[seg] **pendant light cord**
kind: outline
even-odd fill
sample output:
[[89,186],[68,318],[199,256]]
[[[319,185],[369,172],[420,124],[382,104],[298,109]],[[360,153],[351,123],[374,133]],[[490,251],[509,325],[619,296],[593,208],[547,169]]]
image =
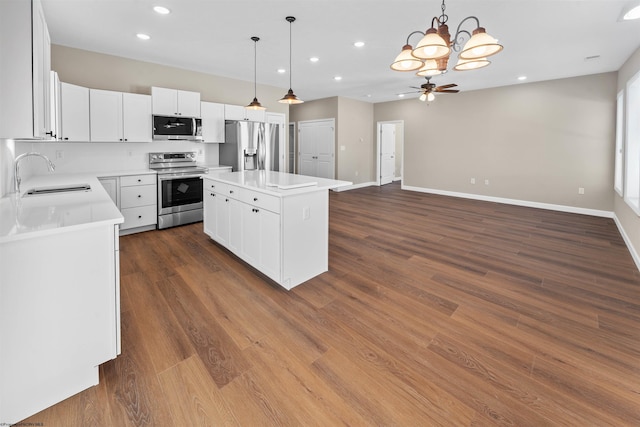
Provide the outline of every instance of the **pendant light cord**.
[[257,41],[260,39],[254,38],[254,98],[258,99],[257,98]]
[[293,20],[289,20],[290,28],[290,59],[290,67],[289,71],[290,79],[290,90],[292,87],[292,24]]

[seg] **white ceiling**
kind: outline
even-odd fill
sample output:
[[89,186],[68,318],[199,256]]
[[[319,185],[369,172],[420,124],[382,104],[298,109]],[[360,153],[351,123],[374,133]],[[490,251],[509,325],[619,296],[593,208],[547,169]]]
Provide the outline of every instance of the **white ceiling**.
[[[293,90],[302,100],[311,100],[340,95],[373,103],[399,99],[397,95],[423,83],[424,79],[413,74],[391,71],[389,66],[404,44],[411,30],[427,30],[433,17],[441,13],[441,0],[87,0],[42,0],[53,43],[249,81],[253,82],[253,36],[259,36],[257,83],[284,88],[283,96],[289,86],[289,74],[277,74],[277,68],[289,69],[289,25],[284,18],[289,14],[298,18],[293,24]],[[482,26],[504,46],[504,51],[490,58],[493,64],[480,70],[460,72],[451,71],[432,80],[438,84],[457,83],[462,91],[517,84],[519,75],[526,75],[530,82],[616,71],[640,45],[640,20],[620,22],[621,10],[632,0],[446,0],[446,10],[452,35],[460,21],[470,15],[478,16]],[[156,5],[168,7],[173,13],[161,17],[151,9]],[[148,33],[152,38],[147,41],[138,40],[134,35],[139,32]],[[359,40],[367,44],[362,48],[354,48],[353,43]],[[316,64],[308,61],[313,55],[321,59]],[[338,83],[333,79],[336,74],[343,77]],[[414,46],[420,37],[414,36],[411,41]],[[598,59],[584,60],[598,55]]]

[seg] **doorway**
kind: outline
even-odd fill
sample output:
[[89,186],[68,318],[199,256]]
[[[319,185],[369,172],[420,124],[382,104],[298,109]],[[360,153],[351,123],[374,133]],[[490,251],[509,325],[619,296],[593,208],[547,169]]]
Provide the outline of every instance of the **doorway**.
[[403,176],[403,159],[404,137],[404,121],[401,120],[397,121],[386,121],[377,123],[377,146],[376,157],[377,161],[376,174],[376,181],[378,186],[384,185],[396,181],[401,181]]
[[298,174],[333,179],[335,175],[335,119],[323,119],[298,122]]

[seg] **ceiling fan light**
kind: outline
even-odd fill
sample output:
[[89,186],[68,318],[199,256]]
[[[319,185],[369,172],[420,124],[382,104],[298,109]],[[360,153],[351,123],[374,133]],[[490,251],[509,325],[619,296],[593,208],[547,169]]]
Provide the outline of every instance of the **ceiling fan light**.
[[433,76],[443,74],[439,67],[438,61],[434,60],[426,60],[423,66],[417,71],[416,75],[425,77],[428,76]]
[[423,65],[422,61],[415,58],[412,54],[412,46],[407,44],[408,45],[403,46],[401,53],[395,58],[394,62],[390,66],[392,70],[399,71],[413,71],[419,69]]
[[437,59],[449,55],[450,51],[450,48],[448,44],[438,33],[436,29],[430,28],[412,52],[413,56],[420,59]]
[[431,92],[427,94],[426,100],[429,102],[431,102],[435,100],[435,95]]
[[427,100],[427,95],[426,93],[422,93],[419,98],[419,100],[423,102]]
[[458,71],[462,71],[473,70],[481,68],[488,66],[491,62],[484,58],[471,59],[467,60],[461,58],[460,55],[458,62],[454,67],[454,70]]
[[305,102],[301,100],[297,98],[297,97],[294,93],[291,88],[290,88],[285,96],[278,101],[279,103],[290,104],[288,105],[295,104],[300,104]]
[[469,60],[483,58],[493,55],[499,52],[503,49],[502,45],[498,44],[496,39],[486,33],[485,28],[481,27],[477,27],[473,32],[472,36],[465,45],[459,56],[460,59]]

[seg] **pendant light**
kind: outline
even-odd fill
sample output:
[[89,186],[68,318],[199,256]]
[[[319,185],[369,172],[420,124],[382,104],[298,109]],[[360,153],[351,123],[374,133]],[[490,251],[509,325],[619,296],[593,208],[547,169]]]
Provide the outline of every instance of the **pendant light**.
[[245,107],[246,109],[257,110],[265,110],[266,108],[261,105],[257,98],[257,42],[260,40],[259,37],[254,36],[250,38],[254,43],[254,96],[253,100],[250,104]]
[[299,99],[294,93],[292,89],[291,78],[292,80],[292,47],[291,24],[297,19],[292,16],[287,16],[286,20],[290,25],[290,35],[289,39],[290,43],[289,55],[290,63],[289,73],[290,79],[290,87],[287,93],[283,98],[277,102],[288,104],[299,104],[305,102]]

